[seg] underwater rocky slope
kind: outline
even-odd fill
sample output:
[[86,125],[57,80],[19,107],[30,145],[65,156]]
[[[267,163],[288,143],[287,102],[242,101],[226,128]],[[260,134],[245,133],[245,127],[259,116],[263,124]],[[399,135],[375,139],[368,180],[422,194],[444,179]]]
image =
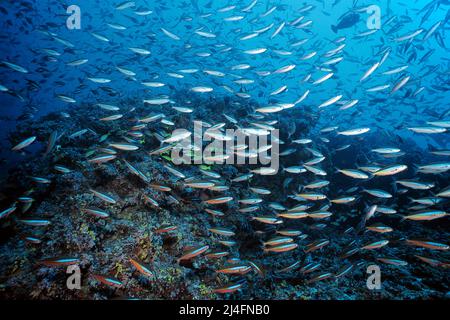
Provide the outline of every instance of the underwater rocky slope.
[[[262,243],[276,235],[274,226],[251,220],[252,216],[275,215],[302,203],[286,196],[298,192],[298,185],[305,185],[311,181],[312,173],[295,174],[295,183],[291,183],[290,174],[282,169],[277,176],[254,176],[241,182],[231,181],[258,166],[242,165],[184,165],[171,167],[185,174],[183,179],[166,168],[171,163],[170,154],[148,154],[160,146],[157,135],[169,135],[171,127],[157,120],[146,125],[137,151],[119,151],[116,159],[100,164],[88,162],[100,149],[124,136],[127,128],[133,126],[133,117],[146,115],[149,111],[142,107],[132,108],[136,103],[130,100],[127,104],[130,114],[126,118],[106,123],[97,120],[104,115],[85,104],[65,114],[51,113],[38,121],[31,121],[21,126],[11,138],[13,143],[29,136],[37,136],[42,146],[35,154],[24,157],[24,161],[12,170],[3,186],[2,209],[11,206],[11,199],[17,199],[16,211],[0,220],[0,298],[5,299],[100,299],[127,298],[150,299],[409,299],[448,298],[449,282],[448,265],[431,265],[419,260],[415,254],[448,262],[447,252],[416,248],[405,244],[405,239],[428,239],[445,243],[448,239],[448,223],[403,221],[397,215],[379,214],[373,220],[394,226],[395,230],[386,236],[391,244],[376,250],[361,250],[346,257],[345,253],[381,238],[373,232],[358,232],[357,227],[365,210],[364,206],[332,205],[333,216],[322,219],[284,219],[283,228],[299,231],[298,249],[282,253],[266,253]],[[244,126],[253,121],[254,101],[243,104],[228,98],[221,100],[199,100],[180,92],[179,96],[197,106],[193,114],[181,114],[171,109],[159,107],[152,109],[153,115],[162,110],[178,127],[189,128],[194,119],[206,119],[212,123],[227,122],[226,127],[234,127],[223,116],[224,112]],[[307,109],[293,110],[289,118],[276,117],[280,124],[295,121],[294,137],[306,137],[317,120]],[[82,270],[81,290],[67,290],[67,265],[51,260],[57,257],[71,258]],[[185,185],[189,178],[206,176],[201,171],[219,173],[220,179],[210,178],[219,186],[227,186],[221,191],[191,188]],[[366,267],[373,264],[380,265],[382,273],[382,290],[368,290]],[[283,168],[304,162],[311,157],[305,148],[298,148],[296,153],[280,157]],[[260,198],[264,199],[255,212],[240,212],[245,206],[238,203],[239,199]],[[189,248],[208,245],[210,250],[192,259],[178,260]],[[236,276],[215,272],[230,266],[247,266],[248,270]],[[323,148],[325,159],[321,168],[331,173],[336,170],[331,161],[333,155]],[[210,231],[219,226],[233,231],[233,244],[224,243],[231,238]],[[233,197],[234,201],[217,205],[206,205],[204,200],[220,197]],[[241,289],[233,293],[223,294],[213,291],[235,282]],[[383,264],[376,258],[399,257],[406,265]],[[308,245],[320,239],[329,241],[329,245],[307,252]],[[268,188],[272,194],[258,196],[249,188],[257,186]],[[93,195],[92,189],[112,197],[116,203],[106,202]],[[58,138],[53,148],[47,149],[47,140],[56,131]],[[147,177],[147,181],[132,172],[124,160]],[[99,217],[86,209],[100,210],[109,216]],[[321,281],[314,278],[329,272],[334,275]],[[108,277],[118,283],[99,281],[99,275]],[[55,164],[71,170],[65,173],[55,170]],[[83,135],[69,137],[84,128],[89,129]],[[211,215],[212,210],[220,210],[224,216]],[[334,184],[345,186],[345,180]],[[281,153],[289,148],[281,145]],[[287,139],[283,130],[280,139]],[[444,175],[442,183],[449,182]]]

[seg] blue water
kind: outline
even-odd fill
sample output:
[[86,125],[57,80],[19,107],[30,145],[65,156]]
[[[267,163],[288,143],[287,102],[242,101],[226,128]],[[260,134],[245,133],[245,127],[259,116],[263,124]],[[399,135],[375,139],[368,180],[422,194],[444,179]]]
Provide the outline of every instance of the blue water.
[[[441,5],[422,25],[418,11],[430,2],[425,0],[412,2],[392,1],[379,1],[382,31],[360,39],[353,39],[354,35],[368,30],[365,24],[368,14],[362,12],[360,21],[356,26],[333,33],[330,26],[336,24],[339,17],[352,8],[350,1],[340,1],[333,7],[334,1],[311,1],[306,3],[315,6],[301,23],[311,19],[314,23],[304,31],[286,27],[272,40],[270,36],[282,21],[292,22],[303,14],[296,12],[306,4],[296,1],[260,1],[241,21],[223,22],[224,18],[239,14],[238,9],[222,13],[217,11],[229,5],[244,7],[246,1],[232,2],[193,1],[200,12],[188,1],[137,3],[137,7],[152,10],[152,14],[140,17],[132,13],[134,9],[114,10],[116,3],[97,1],[60,2],[50,1],[31,2],[25,7],[19,2],[2,4],[9,14],[2,13],[2,58],[28,68],[31,72],[25,76],[2,67],[2,84],[24,96],[25,102],[3,93],[0,97],[2,104],[2,115],[18,117],[28,105],[33,107],[32,115],[36,119],[46,113],[75,107],[80,103],[89,103],[115,101],[129,97],[146,97],[157,94],[170,94],[171,88],[188,89],[192,86],[209,84],[226,85],[238,90],[229,77],[219,78],[200,73],[180,79],[169,78],[166,72],[175,72],[180,69],[207,68],[227,73],[234,64],[247,63],[253,66],[251,70],[238,70],[233,73],[256,80],[254,84],[244,86],[253,99],[264,105],[271,100],[269,93],[283,85],[288,85],[288,91],[272,100],[286,103],[295,101],[311,86],[300,81],[325,59],[319,57],[326,50],[334,49],[330,41],[342,36],[347,37],[344,61],[337,65],[337,71],[332,79],[312,90],[304,105],[315,106],[340,93],[344,93],[344,98],[360,100],[355,108],[342,112],[333,108],[320,113],[320,125],[324,126],[348,123],[390,131],[400,126],[396,134],[413,139],[422,146],[428,144],[445,148],[449,147],[446,137],[425,137],[413,136],[404,127],[420,125],[448,110],[448,95],[445,90],[435,90],[433,85],[446,87],[448,79],[448,51],[438,45],[434,36],[425,43],[417,42],[413,49],[405,53],[392,39],[423,27],[426,31],[437,22],[445,18],[449,6]],[[364,91],[370,86],[396,83],[398,76],[381,76],[380,71],[409,64],[406,74],[412,75],[412,80],[403,91],[392,97],[383,93],[369,94]],[[361,85],[359,78],[379,57],[379,52],[388,46],[394,50],[380,70]],[[109,87],[118,92],[118,96],[110,97],[101,91],[94,97],[91,91],[100,86],[86,81],[87,74],[112,79]],[[68,30],[66,8],[70,5],[78,5],[81,10],[81,30]],[[258,79],[253,70],[272,70],[289,64],[297,64],[296,69],[286,75],[271,76]],[[159,81],[167,83],[166,87],[154,90],[145,90],[139,82],[157,76]],[[236,39],[273,23],[273,28],[261,36],[243,42]],[[130,81],[113,67],[120,66],[136,72],[138,81]],[[75,48],[68,48],[38,31],[50,32],[72,43]],[[21,124],[14,121],[2,121],[2,141],[6,148],[5,136],[7,131]],[[270,52],[254,56],[242,55],[241,51],[260,47],[268,47]],[[387,35],[396,22],[384,27],[383,22],[394,15],[406,21]],[[69,105],[54,98],[56,94],[64,94],[76,98],[77,104]],[[199,28],[213,32],[218,38],[206,39],[192,33]],[[127,49],[131,46],[150,50],[152,55],[140,57]],[[54,61],[48,61],[43,49],[53,49],[63,54]],[[88,58],[90,63],[77,67],[68,67],[65,63],[82,58]],[[413,91],[423,85],[426,89],[415,98],[403,98],[407,90]],[[160,31],[162,26],[182,39],[175,42]],[[26,79],[36,81],[41,87],[36,90],[28,90]],[[110,38],[110,43],[102,42],[92,36],[91,31]],[[298,58],[317,50],[318,56],[303,62]],[[420,59],[430,48],[435,50],[427,61],[418,64]],[[425,77],[421,76],[427,66],[438,66],[438,69]],[[116,30],[108,27],[107,22],[126,26],[127,30]],[[257,17],[274,6],[279,8],[265,18]],[[438,29],[448,48],[448,40],[444,27]],[[228,52],[221,54],[217,44],[233,48]],[[303,39],[310,39],[306,44],[293,48],[292,44]],[[291,55],[285,57],[270,50],[292,51]],[[357,7],[369,6],[371,2],[358,0]],[[228,95],[223,89],[216,89],[214,96]],[[199,52],[214,53],[208,57],[196,57]],[[416,52],[418,58],[408,64],[409,57]],[[379,103],[370,101],[377,97],[388,98]],[[313,79],[326,73],[318,71],[312,73]],[[212,14],[206,18],[199,18],[200,14]],[[184,49],[187,44],[193,47],[189,50]],[[87,87],[80,90],[81,83]]]

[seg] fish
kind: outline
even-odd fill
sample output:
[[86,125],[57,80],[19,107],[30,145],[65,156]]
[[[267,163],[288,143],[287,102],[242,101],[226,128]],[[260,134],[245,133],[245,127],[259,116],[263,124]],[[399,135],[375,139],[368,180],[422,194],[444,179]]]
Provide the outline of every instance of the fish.
[[30,145],[35,141],[37,137],[35,136],[33,136],[26,139],[19,143],[10,150],[17,151],[18,151],[23,149]]
[[407,215],[403,217],[403,220],[424,221],[429,221],[437,219],[442,218],[448,215],[448,213],[444,211],[440,210],[433,210],[429,211],[426,211],[418,213]]
[[36,227],[45,227],[50,225],[51,223],[52,222],[46,219],[22,219],[18,221],[26,225]]
[[318,275],[313,278],[308,280],[307,283],[310,284],[318,281],[322,281],[327,279],[333,277],[333,274],[328,272],[326,272]]
[[443,163],[436,163],[427,165],[423,165],[418,167],[418,171],[424,173],[428,173],[437,174],[445,172],[449,170],[450,170],[450,163],[445,162]]
[[119,150],[126,151],[134,151],[139,149],[139,147],[135,145],[126,143],[110,143],[109,146]]
[[370,128],[359,128],[355,129],[352,129],[338,132],[338,135],[350,136],[354,136],[359,135],[366,133],[370,131]]
[[123,283],[119,280],[117,278],[105,275],[97,274],[92,274],[92,277],[99,282],[105,285],[115,288],[121,288],[123,285]]
[[238,266],[233,266],[217,270],[216,269],[216,273],[225,274],[232,274],[237,275],[235,274],[241,275],[245,274],[251,271],[251,266],[245,265],[236,265]]
[[404,165],[391,165],[376,171],[372,174],[375,176],[390,176],[398,174],[408,169],[408,166]]
[[424,241],[420,240],[406,239],[406,243],[409,245],[425,248],[433,250],[441,250],[445,251],[450,249],[450,246],[445,244],[431,241]]
[[12,206],[0,212],[0,219],[5,219],[11,214],[15,211],[16,211],[17,207],[16,206]]
[[50,134],[46,150],[44,154],[44,156],[49,154],[51,152],[55,145],[57,140],[58,140],[59,136],[57,131],[54,131]]
[[389,193],[383,190],[377,189],[366,189],[363,191],[375,197],[379,198],[383,198],[388,199],[393,197],[392,194]]
[[96,78],[88,77],[87,79],[95,83],[104,84],[109,83],[113,80],[110,79],[104,78]]
[[214,293],[227,294],[233,293],[241,289],[243,285],[242,283],[230,283],[226,285],[226,286],[213,289],[213,291]]
[[184,260],[190,260],[202,254],[208,250],[209,248],[208,244],[203,246],[199,246],[189,250],[182,255],[178,260],[178,263]]
[[128,49],[137,54],[142,55],[144,56],[152,54],[150,53],[152,52],[146,49],[133,47],[132,47],[128,48]]
[[7,61],[1,60],[3,61],[0,61],[2,64],[11,69],[18,72],[26,74],[30,72],[25,68],[16,64]]
[[166,226],[156,229],[154,232],[157,234],[167,233],[178,229],[178,228],[179,227],[175,226],[169,225],[171,226]]
[[143,102],[150,105],[162,105],[166,104],[170,102],[170,99],[164,98],[155,98],[153,99],[144,99]]
[[113,160],[117,158],[117,156],[115,155],[101,155],[87,160],[88,162],[93,163],[99,164],[108,162]]
[[406,261],[398,259],[392,258],[377,258],[377,260],[387,264],[398,266],[406,266],[408,263]]
[[350,28],[357,24],[360,20],[360,16],[359,14],[350,12],[342,17],[337,25],[332,25],[331,28],[334,33],[336,33],[340,30]]
[[394,230],[391,227],[380,224],[373,224],[375,225],[368,226],[367,229],[371,231],[373,231],[379,233],[386,233],[391,232]]
[[429,190],[433,188],[434,188],[435,184],[432,182],[424,182],[409,180],[398,180],[394,182],[396,183],[412,189],[419,190]]
[[322,239],[315,241],[306,245],[306,248],[304,249],[305,253],[307,253],[315,251],[320,249],[330,244],[330,241],[327,239]]
[[215,227],[217,228],[212,228],[208,229],[210,232],[218,235],[229,237],[231,237],[235,235],[235,234],[236,233],[231,230],[225,228],[219,227]]
[[385,246],[389,243],[389,240],[379,240],[381,241],[372,242],[367,244],[360,248],[363,250],[372,250],[381,248]]
[[50,258],[44,259],[39,261],[39,263],[48,267],[55,267],[64,266],[77,265],[80,263],[80,259],[75,257],[59,257],[55,258]]
[[91,189],[90,190],[93,195],[97,197],[103,201],[112,204],[116,204],[117,202],[114,198],[104,193],[102,193],[98,191]]
[[380,62],[376,62],[374,65],[369,68],[361,78],[360,81],[361,82],[365,81],[370,75],[376,71],[380,65]]
[[124,10],[130,8],[135,7],[135,4],[136,5],[134,1],[126,1],[124,2],[123,2],[119,4],[114,8],[117,10]]
[[296,249],[297,247],[298,249],[298,244],[294,243],[287,243],[289,244],[285,244],[268,247],[264,249],[264,252],[281,253],[291,251]]
[[318,106],[319,110],[321,108],[327,107],[335,103],[340,100],[343,96],[342,95],[338,95],[338,96],[332,98],[326,101]]
[[161,28],[161,31],[167,36],[172,39],[177,41],[181,40],[180,37],[170,32],[164,28]]
[[408,129],[416,133],[431,134],[445,133],[447,130],[447,128],[433,127],[410,127]]
[[359,179],[368,179],[369,177],[368,175],[363,172],[353,169],[338,169],[338,173],[339,172],[343,174],[352,178]]
[[142,262],[138,262],[138,261],[131,258],[129,260],[130,262],[136,269],[138,271],[143,275],[150,278],[154,277],[154,276],[153,272],[148,268],[150,267],[145,266]]
[[218,198],[214,198],[203,201],[207,204],[221,204],[229,202],[233,200],[233,198],[231,197],[220,197]]
[[86,59],[77,59],[79,60],[75,60],[67,63],[68,66],[79,66],[84,64],[88,62],[90,60]]
[[102,210],[91,208],[85,208],[87,209],[83,209],[86,213],[90,214],[96,217],[104,219],[104,218],[108,218],[110,216],[109,213],[106,212]]

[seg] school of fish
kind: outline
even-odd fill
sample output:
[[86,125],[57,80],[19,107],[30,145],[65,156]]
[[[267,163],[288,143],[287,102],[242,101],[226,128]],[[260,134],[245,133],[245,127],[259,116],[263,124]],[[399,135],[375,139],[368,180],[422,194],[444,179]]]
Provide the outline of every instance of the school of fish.
[[[28,150],[39,143],[44,146],[38,161],[50,161],[50,172],[35,172],[27,180],[31,187],[0,209],[0,224],[14,223],[24,242],[36,246],[45,246],[45,242],[33,231],[64,227],[32,214],[38,201],[33,197],[39,189],[62,187],[64,178],[85,167],[107,172],[109,167],[120,169],[121,174],[113,179],[133,180],[139,187],[136,203],[154,216],[161,210],[175,210],[184,203],[196,207],[192,215],[201,216],[207,226],[196,225],[207,237],[190,234],[197,242],[186,243],[182,238],[171,253],[172,263],[187,268],[209,270],[217,280],[208,282],[211,292],[221,298],[247,290],[250,284],[269,278],[280,279],[289,275],[303,279],[306,286],[336,281],[369,264],[391,265],[400,268],[420,264],[441,270],[449,268],[448,224],[450,189],[450,106],[448,100],[450,60],[447,53],[450,4],[447,0],[432,0],[418,10],[408,10],[408,1],[398,1],[396,9],[384,11],[381,29],[367,29],[364,21],[370,3],[363,1],[273,1],[269,0],[185,1],[137,1],[100,3],[104,16],[83,18],[101,19],[103,26],[82,21],[82,38],[66,38],[59,34],[60,26],[34,27],[33,62],[0,55],[0,71],[9,76],[0,78],[0,94],[25,102],[49,83],[53,89],[53,100],[44,103],[64,106],[58,121],[70,124],[79,105],[89,105],[98,129],[74,123],[72,132],[53,131],[48,137],[32,134],[15,139],[8,152],[28,158]],[[175,165],[170,155],[177,143],[194,135],[194,121],[200,124],[209,138],[222,142],[233,140],[225,131],[233,128],[249,137],[269,136],[276,128],[280,130],[278,154],[270,153],[271,145],[250,153],[245,143],[233,146],[233,155],[211,155],[203,165]],[[114,210],[125,203],[110,184],[94,185],[74,192],[87,194],[90,200],[77,203],[77,197],[70,197],[79,214],[92,223],[115,220]],[[125,256],[129,277],[157,279],[159,270],[152,265],[153,257]],[[83,252],[56,252],[40,258],[38,266],[56,268],[81,264]],[[102,270],[88,270],[88,276],[97,283],[129,294],[126,280]],[[257,158],[262,153],[279,158],[279,171],[266,166],[224,164],[229,157]],[[173,222],[149,230],[153,239],[171,237],[178,232],[191,229]],[[419,232],[430,224],[441,224],[446,232],[427,239],[410,237],[409,229]],[[91,141],[79,158],[63,161],[51,155],[84,143]],[[211,118],[199,118],[202,103],[222,101],[228,99],[227,109],[219,112],[211,111]],[[417,163],[411,163],[408,143],[418,137],[426,146]],[[158,179],[144,170],[138,160],[146,157],[161,164],[156,168],[164,179]],[[21,0],[7,9],[21,12],[17,19],[24,19],[35,1]],[[316,18],[321,15],[330,18],[336,11],[343,15],[327,24]],[[325,266],[318,259],[332,254],[337,264]],[[26,89],[14,89],[18,83],[4,82],[11,76],[26,84]],[[65,10],[57,1],[49,1],[49,6],[59,9],[63,19],[67,18]],[[322,38],[319,31],[322,27],[336,35],[333,39]],[[76,90],[65,90],[67,81],[77,81]],[[359,46],[372,54],[358,57]],[[26,119],[33,121],[33,111],[28,107]],[[397,256],[386,254],[388,248],[395,249]],[[5,15],[8,5],[1,4],[1,14]],[[182,133],[170,134],[177,128],[187,129]],[[249,110],[247,114],[235,113],[243,109]]]

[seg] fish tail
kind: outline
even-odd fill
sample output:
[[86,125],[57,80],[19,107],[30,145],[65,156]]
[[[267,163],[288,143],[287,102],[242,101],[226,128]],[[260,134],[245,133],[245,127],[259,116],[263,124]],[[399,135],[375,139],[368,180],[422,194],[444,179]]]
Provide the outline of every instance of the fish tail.
[[391,184],[393,188],[394,193],[397,193],[398,191],[397,184],[395,179],[393,179],[393,182],[392,180]]
[[331,28],[334,33],[337,33],[337,26],[333,25],[331,25]]

